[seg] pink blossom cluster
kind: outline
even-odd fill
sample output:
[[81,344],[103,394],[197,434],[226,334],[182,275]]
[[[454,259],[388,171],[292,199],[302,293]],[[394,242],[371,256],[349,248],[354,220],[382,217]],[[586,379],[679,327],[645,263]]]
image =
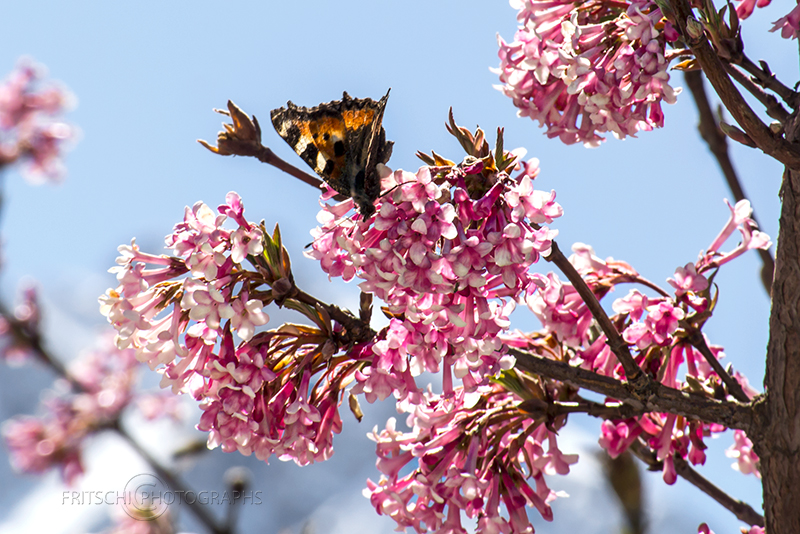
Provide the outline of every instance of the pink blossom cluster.
[[[757,230],[749,203],[745,200],[729,207],[731,214],[727,224],[697,261],[676,269],[674,277],[668,280],[673,295],[640,277],[627,263],[596,257],[589,246],[578,244],[570,261],[599,299],[617,284],[635,282],[658,291],[657,297],[648,296],[637,289],[631,289],[627,295],[614,301],[612,307],[616,314],[610,318],[619,328],[623,338],[634,350],[634,359],[646,372],[666,386],[677,389],[696,388],[712,397],[723,391],[721,379],[701,351],[688,340],[687,329],[701,328],[704,315],[713,310],[708,274],[746,251],[755,248],[768,248],[771,244],[769,237]],[[543,321],[545,336],[526,336],[510,343],[529,346],[559,359],[567,358],[584,368],[619,379],[625,378],[623,368],[609,348],[604,334],[598,332],[590,313],[573,286],[552,274],[534,277],[526,299],[528,306]],[[676,479],[674,456],[678,455],[694,464],[705,463],[703,439],[726,428],[669,414],[652,413],[622,421],[608,420],[603,423],[600,443],[613,458],[623,452],[637,439],[644,440],[663,463],[664,480],[671,485]],[[742,432],[737,431],[730,455],[738,460],[738,468],[744,473],[757,473],[758,458],[752,451],[752,444]],[[740,373],[733,372],[732,378],[737,381],[747,396],[752,399],[758,394]],[[722,246],[737,229],[742,238],[739,244],[728,252],[721,251]],[[702,334],[703,341],[712,356],[718,360],[724,357],[723,349],[709,344]],[[554,354],[546,336],[553,336],[564,349]]]
[[370,437],[377,442],[378,468],[383,474],[378,482],[369,481],[365,494],[379,513],[395,519],[399,531],[411,527],[418,532],[449,533],[466,531],[462,523],[464,517],[477,521],[476,533],[533,533],[525,508],[534,507],[548,522],[554,518],[549,503],[559,495],[549,488],[544,476],[569,473],[570,465],[577,462],[577,455],[563,454],[558,447],[556,429],[518,410],[521,399],[497,386],[482,386],[470,393],[459,387],[449,395],[424,394],[424,403],[402,403],[409,414],[407,422],[412,431],[405,433],[397,430],[392,418],[380,433],[376,427]]
[[732,464],[733,468],[739,471],[743,474],[753,474],[761,479],[760,468],[760,461],[758,456],[753,450],[753,443],[742,430],[734,430],[734,443],[726,452],[726,456],[736,459],[736,463]]
[[[728,221],[719,234],[712,242],[706,251],[696,263],[695,267],[697,272],[702,273],[717,268],[751,250],[758,249],[768,249],[772,244],[768,235],[758,230],[757,224],[751,217],[753,210],[749,201],[745,199],[737,202],[735,206],[731,206],[727,199],[725,202],[731,213]],[[728,239],[737,229],[743,238],[735,248],[727,252],[721,252],[720,249]]]
[[[318,260],[329,276],[361,279],[360,288],[384,301],[391,320],[374,342],[363,349],[359,357],[371,356],[370,364],[357,369],[352,394],[363,393],[369,402],[395,395],[401,408],[408,413],[409,433],[398,432],[392,419],[385,430],[372,436],[378,443],[378,466],[383,475],[378,483],[369,481],[366,493],[379,513],[391,516],[400,528],[411,527],[420,532],[463,532],[461,511],[478,522],[480,532],[533,532],[525,511],[527,506],[535,507],[546,520],[553,517],[548,503],[557,496],[544,481],[544,474],[565,474],[578,457],[559,452],[554,429],[518,409],[519,398],[500,387],[488,385],[487,379],[513,364],[499,335],[509,328],[508,314],[525,296],[534,279],[529,267],[550,249],[555,232],[546,226],[563,213],[553,194],[535,190],[532,181],[539,169],[535,159],[518,166],[520,172],[513,177],[504,172],[484,173],[484,162],[468,158],[464,163],[437,169],[436,176],[425,166],[415,174],[384,169],[382,189],[387,192],[379,201],[375,216],[362,222],[345,217],[353,207],[352,199],[333,206],[323,206],[309,256]],[[421,391],[414,379],[425,372],[443,372],[443,394]],[[461,379],[462,385],[454,387],[453,378]]]
[[[788,14],[774,22],[771,32],[781,31],[781,37],[785,39],[796,39],[800,31],[800,2],[796,2],[797,4]],[[752,14],[756,7],[761,8],[768,6],[772,0],[741,0],[736,9],[739,19],[746,19]]]
[[[209,432],[208,444],[228,452],[253,453],[264,461],[272,455],[303,465],[328,458],[332,453],[332,435],[342,429],[338,409],[346,375],[353,373],[354,363],[328,369],[328,362],[333,350],[326,333],[292,324],[272,331],[256,332],[270,320],[263,308],[273,297],[259,287],[271,281],[265,278],[263,229],[245,219],[240,196],[231,192],[216,214],[202,202],[186,209],[184,219],[165,240],[177,255],[173,257],[145,254],[135,245],[120,247],[119,267],[114,268],[120,285],[101,298],[102,311],[117,330],[117,345],[134,349],[137,358],[162,374],[162,387],[170,386],[174,393],[191,393],[203,411],[198,428]],[[228,230],[223,224],[231,219],[237,227]],[[242,265],[247,259],[253,266]]]
[[380,200],[376,215],[368,221],[353,221],[344,217],[352,206],[352,200],[333,206],[325,206],[318,219],[323,225],[311,233],[315,238],[308,256],[320,261],[323,270],[332,276],[361,279],[360,288],[384,301],[392,318],[384,337],[373,346],[375,356],[370,367],[358,373],[355,393],[365,393],[369,401],[394,393],[400,400],[418,392],[412,379],[422,373],[443,371],[446,389],[452,386],[452,373],[469,388],[479,385],[500,369],[512,365],[503,355],[503,344],[497,336],[509,327],[508,315],[530,284],[529,266],[549,250],[556,232],[545,226],[563,213],[553,193],[534,190],[528,166],[516,179],[504,173],[473,198],[468,191],[469,181],[482,177],[483,163],[465,165],[454,165],[436,180],[429,167],[423,167],[415,174],[402,171],[384,172],[383,189],[389,192]]
[[652,0],[630,0],[619,2],[604,0],[512,0],[520,25],[513,41],[509,43],[499,38],[500,67],[497,71],[503,84],[497,87],[514,102],[520,116],[532,118],[547,129],[546,134],[567,144],[581,142],[588,146],[597,146],[604,139],[601,134],[609,132],[620,139],[664,125],[661,102],[674,103],[679,92],[669,85],[668,60],[665,52],[667,41],[675,40],[677,33],[664,19],[660,9]]
[[19,161],[24,163],[22,168],[25,176],[30,182],[58,181],[65,173],[61,159],[65,144],[77,136],[75,128],[55,118],[71,107],[74,99],[65,88],[52,84],[42,85],[45,68],[23,57],[16,68],[0,86],[0,168]]
[[106,345],[99,350],[91,351],[78,358],[69,370],[69,377],[73,381],[78,391],[70,395],[50,396],[43,404],[46,414],[42,416],[24,416],[5,421],[2,432],[10,452],[12,465],[20,472],[40,473],[59,466],[66,483],[73,483],[83,472],[81,452],[87,438],[96,432],[115,424],[120,412],[134,400],[134,388],[139,364],[132,349],[118,350],[108,338]]

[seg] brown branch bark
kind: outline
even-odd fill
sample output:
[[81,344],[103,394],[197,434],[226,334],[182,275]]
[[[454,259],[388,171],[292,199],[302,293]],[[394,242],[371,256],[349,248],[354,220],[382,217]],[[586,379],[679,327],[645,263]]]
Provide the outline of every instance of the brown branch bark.
[[798,93],[781,83],[771,71],[765,62],[761,61],[761,65],[757,65],[748,57],[743,52],[734,58],[735,63],[756,79],[760,85],[770,90],[776,94],[793,109],[797,107],[798,101]]
[[697,329],[692,327],[687,327],[687,339],[691,345],[701,353],[705,359],[727,387],[729,393],[738,401],[749,404],[750,400],[739,383],[724,369],[719,361],[708,346],[701,332]]
[[[734,498],[726,493],[696,471],[682,457],[675,455],[673,459],[677,474],[699,489],[735,515],[738,519],[750,525],[757,525],[763,527],[765,523],[765,518],[748,504]],[[662,471],[662,462],[658,460],[650,449],[638,440],[630,448],[632,453],[652,469]]]
[[[229,100],[227,104],[228,110],[216,110],[214,111],[231,118],[233,124],[223,124],[224,130],[218,133],[216,147],[203,140],[198,140],[199,143],[210,151],[219,155],[226,156],[235,155],[256,158],[263,163],[269,164],[309,185],[318,189],[322,187],[323,181],[319,178],[301,170],[278,157],[272,150],[261,144],[261,129],[258,121],[255,116],[251,117]],[[332,198],[339,201],[346,200],[346,196],[338,194]]]
[[637,389],[644,390],[648,385],[650,381],[648,377],[635,362],[629,350],[628,345],[620,335],[596,297],[575,268],[561,251],[556,242],[552,241],[551,253],[544,258],[548,261],[554,263],[570,281],[606,336],[608,345],[623,367],[627,381]]
[[726,70],[731,77],[745,89],[755,97],[758,101],[764,105],[767,115],[779,121],[783,124],[789,118],[790,114],[773,95],[765,91],[748,77],[745,73],[741,72],[735,65],[726,65]]
[[[759,118],[755,112],[751,109],[728,76],[725,67],[706,39],[702,37],[696,40],[685,38],[700,65],[725,106],[739,125],[763,152],[792,169],[800,171],[800,150],[789,143],[779,135],[774,134]],[[684,36],[688,35],[686,30],[687,20],[695,18],[687,0],[668,0],[680,32]]]
[[630,405],[639,413],[653,412],[672,413],[708,422],[718,423],[728,427],[747,431],[751,428],[752,418],[752,410],[750,406],[734,402],[716,400],[667,387],[657,382],[652,382],[644,394],[629,384],[588,370],[570,366],[566,363],[553,360],[534,354],[515,349],[509,349],[509,353],[516,358],[516,368],[526,372],[561,381],[596,392]]
[[[780,228],[776,257],[776,268],[772,291],[772,308],[770,320],[770,338],[768,342],[765,381],[765,399],[757,405],[757,426],[749,435],[761,460],[767,533],[773,534],[787,534],[800,532],[800,429],[800,173],[787,168],[784,174]],[[797,143],[800,136],[800,123],[796,112],[787,124],[787,138]]]

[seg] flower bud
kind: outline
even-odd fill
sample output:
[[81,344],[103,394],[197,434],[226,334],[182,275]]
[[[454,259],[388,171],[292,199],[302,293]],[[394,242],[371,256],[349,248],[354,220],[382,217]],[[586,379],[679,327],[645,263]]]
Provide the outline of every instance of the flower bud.
[[705,28],[703,24],[699,21],[692,17],[688,17],[686,25],[686,32],[692,41],[697,41],[701,39],[704,35]]

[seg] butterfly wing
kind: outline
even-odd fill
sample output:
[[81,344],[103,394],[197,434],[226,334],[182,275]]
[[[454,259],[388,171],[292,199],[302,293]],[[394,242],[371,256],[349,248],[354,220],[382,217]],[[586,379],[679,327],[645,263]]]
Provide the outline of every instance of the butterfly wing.
[[344,174],[347,167],[347,137],[346,126],[340,110],[330,104],[325,104],[312,108],[299,107],[288,101],[287,108],[279,108],[271,112],[272,123],[278,133],[312,169],[336,191],[347,196],[351,196],[350,182]]
[[344,110],[343,114],[348,134],[354,138],[348,140],[348,145],[353,152],[349,160],[354,163],[348,174],[351,178],[351,196],[359,207],[359,211],[366,217],[374,213],[374,203],[380,194],[380,180],[376,167],[378,163],[386,163],[391,155],[392,143],[385,140],[385,132],[382,126],[382,120],[389,94],[388,90],[386,95],[377,102],[370,99],[353,99],[345,92],[342,101]]

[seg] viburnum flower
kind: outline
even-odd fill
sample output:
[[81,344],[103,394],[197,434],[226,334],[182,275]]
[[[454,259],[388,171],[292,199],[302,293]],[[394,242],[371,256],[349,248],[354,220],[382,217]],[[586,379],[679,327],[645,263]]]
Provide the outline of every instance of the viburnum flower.
[[798,4],[785,16],[774,22],[774,27],[769,31],[773,32],[781,30],[781,37],[788,39],[797,39],[798,34],[800,34],[800,4]]
[[754,474],[756,477],[761,478],[759,467],[760,463],[758,455],[753,450],[753,443],[742,430],[734,430],[734,443],[725,453],[728,457],[736,459],[736,463],[732,464],[733,468],[739,471],[743,474]]
[[[456,125],[451,114],[448,128],[468,154],[459,164],[434,153],[418,155],[427,164],[414,173],[377,166],[383,192],[369,216],[362,210],[352,218],[353,199],[331,205],[332,190],[325,191],[308,257],[318,260],[327,276],[358,280],[362,295],[358,318],[308,295],[297,287],[277,226],[273,235],[245,218],[242,200],[233,192],[216,211],[199,202],[185,211],[184,219],[165,240],[174,257],[142,253],[134,242],[122,248],[115,271],[120,285],[101,298],[103,312],[118,331],[117,342],[162,374],[162,386],[194,396],[203,411],[198,428],[208,432],[208,445],[267,460],[273,456],[304,465],[331,457],[334,435],[342,430],[341,404],[348,393],[351,411],[360,418],[357,394],[371,402],[394,395],[411,431],[398,432],[393,421],[372,436],[378,443],[380,481],[369,483],[366,493],[378,511],[394,518],[400,528],[463,532],[461,511],[478,522],[480,532],[533,532],[524,509],[530,505],[550,520],[549,502],[557,495],[546,484],[545,474],[566,473],[577,458],[559,451],[555,435],[570,413],[595,409],[617,416],[621,403],[607,398],[607,406],[578,397],[577,387],[517,371],[509,346],[621,380],[626,374],[581,295],[590,290],[600,300],[620,283],[635,283],[656,295],[633,291],[613,304],[612,325],[625,335],[634,359],[649,378],[669,387],[724,399],[732,382],[717,372],[723,349],[710,345],[701,330],[716,301],[709,282],[717,268],[745,250],[769,243],[754,228],[746,208],[738,205],[720,237],[698,261],[676,270],[672,293],[648,281],[624,261],[599,258],[588,245],[577,244],[569,261],[586,284],[574,287],[555,276],[531,273],[531,267],[541,256],[554,254],[555,231],[547,226],[563,213],[553,194],[534,190],[538,162],[519,163],[520,151],[504,151],[501,129],[493,151],[480,130],[473,133]],[[705,438],[725,428],[673,414],[648,413],[604,423],[601,444],[616,456],[635,444],[649,448],[667,483],[676,481],[676,462],[704,463]],[[518,303],[525,303],[542,318],[544,330],[531,333],[510,332],[510,314]],[[268,331],[265,307],[273,302],[303,314],[313,325],[286,324]],[[376,297],[389,324],[376,333],[368,320]],[[746,238],[736,251],[724,255],[717,250],[736,228]],[[419,386],[417,379],[426,372],[441,373],[441,393]],[[741,374],[731,373],[747,395],[754,394]]]
[[[737,202],[735,206],[731,206],[727,199],[725,202],[731,212],[730,218],[719,234],[709,246],[703,257],[697,262],[696,271],[701,273],[720,266],[741,255],[748,250],[757,249],[768,249],[772,244],[768,235],[759,231],[756,223],[751,217],[753,211],[749,201],[745,199]],[[743,237],[739,245],[730,252],[725,253],[718,251],[737,228]]]
[[771,0],[741,0],[739,4],[736,9],[737,14],[738,18],[743,20],[747,18],[752,14],[756,7],[762,8],[765,7],[771,3]]
[[519,109],[519,115],[539,122],[550,138],[557,137],[566,144],[581,142],[588,146],[597,146],[603,139],[602,134],[608,132],[621,139],[663,125],[661,102],[674,103],[679,92],[669,85],[668,61],[665,49],[668,40],[674,40],[677,34],[663,18],[660,8],[651,0],[633,0],[622,2],[602,0],[570,1],[512,0],[511,6],[519,11],[517,16],[520,26],[513,41],[509,43],[498,37],[500,66],[497,72],[503,85],[497,86]]
[[[355,375],[359,383],[355,391],[367,393],[367,399],[385,398],[394,383],[393,393],[402,400],[419,390],[409,386],[420,373],[444,371],[445,384],[452,384],[451,373],[468,387],[476,387],[501,368],[507,368],[512,363],[503,357],[503,345],[496,336],[508,328],[510,313],[534,280],[528,268],[549,250],[556,232],[545,226],[564,212],[555,201],[555,194],[534,190],[531,179],[537,174],[535,161],[526,163],[515,177],[487,166],[483,161],[469,156],[460,166],[448,161],[435,176],[427,165],[415,174],[383,168],[382,188],[388,192],[379,200],[374,220],[355,222],[346,217],[353,200],[332,206],[325,205],[317,220],[323,225],[311,233],[315,238],[306,256],[319,260],[327,275],[361,279],[360,288],[384,301],[393,317],[385,340],[379,340],[374,347],[375,355],[371,368]],[[519,152],[506,152],[504,161],[509,171]],[[467,133],[452,123],[451,130],[467,139]]]
[[[781,37],[785,39],[796,39],[800,31],[800,2],[788,14],[774,22],[773,27],[769,30],[772,32],[781,31]],[[761,8],[769,6],[772,0],[741,0],[736,10],[739,19],[743,20],[747,18],[752,14],[756,7]]]
[[42,83],[45,73],[44,67],[27,58],[21,58],[16,68],[0,86],[0,168],[19,161],[23,162],[23,173],[29,182],[59,181],[65,173],[61,158],[67,142],[76,138],[78,130],[55,118],[73,106],[74,97],[64,88],[52,83]]
[[54,466],[60,466],[63,479],[71,486],[84,471],[80,452],[86,432],[75,433],[72,428],[75,419],[68,406],[52,403],[47,407],[51,416],[43,418],[28,416],[19,417],[6,421],[1,430],[9,450],[11,464],[17,471],[32,474],[44,473]]
[[67,395],[49,397],[43,404],[45,415],[38,417],[26,416],[8,420],[3,427],[3,435],[10,450],[12,465],[19,471],[27,473],[40,473],[56,466],[60,467],[64,480],[71,485],[83,473],[82,452],[86,439],[94,433],[114,425],[120,413],[134,398],[134,387],[139,365],[132,350],[119,350],[107,338],[105,346],[81,355],[69,368],[69,376],[78,389]]
[[[731,218],[709,248],[697,261],[676,269],[674,279],[669,279],[674,295],[643,278],[628,264],[610,259],[601,261],[587,245],[577,244],[570,262],[599,300],[619,283],[636,283],[659,293],[655,296],[649,296],[636,289],[613,302],[612,308],[616,314],[610,317],[634,351],[633,357],[646,373],[666,386],[717,397],[731,394],[708,358],[719,360],[725,356],[722,348],[711,345],[700,330],[716,300],[711,294],[709,279],[719,267],[751,248],[764,248],[770,245],[769,237],[756,230],[749,203],[742,201],[730,207]],[[599,332],[593,317],[574,287],[550,272],[547,276],[534,275],[525,301],[542,322],[544,329],[534,335],[503,338],[510,345],[525,348],[543,356],[570,363],[618,379],[624,378],[624,371],[606,343],[605,335]],[[675,457],[682,457],[694,465],[705,462],[705,437],[723,431],[724,427],[667,414],[650,413],[643,416],[621,420],[608,420],[603,423],[600,444],[615,458],[637,441],[651,449],[662,466],[664,479],[669,484],[676,481]],[[753,472],[757,461],[744,434],[739,433],[729,455],[736,457],[743,472]],[[732,252],[718,252],[722,245],[738,228],[744,239]],[[739,372],[728,371],[750,400],[758,394]]]
[[[369,481],[364,492],[379,514],[389,516],[397,522],[398,529],[413,528],[419,533],[465,532],[461,515],[478,520],[477,532],[486,533],[504,532],[517,533],[534,532],[524,508],[533,507],[549,522],[553,517],[549,503],[560,495],[549,488],[544,475],[567,474],[578,455],[563,454],[558,447],[555,427],[547,428],[543,421],[518,410],[520,399],[496,386],[486,386],[469,393],[459,387],[450,395],[440,396],[429,392],[425,394],[425,402],[405,405],[411,430],[408,434],[397,431],[393,417],[380,433],[376,427],[370,437],[377,442],[378,468],[383,474],[378,482]],[[408,467],[411,462],[417,465],[409,472]]]
[[[341,422],[338,410],[343,392],[342,384],[358,369],[358,360],[328,366],[334,350],[335,327],[315,309],[296,301],[286,304],[292,293],[288,256],[280,244],[279,230],[270,238],[262,227],[246,220],[240,196],[230,192],[216,214],[202,202],[186,209],[184,219],[165,240],[177,256],[159,256],[141,252],[135,244],[120,247],[119,267],[113,268],[120,285],[101,298],[102,310],[117,330],[117,346],[133,349],[137,358],[162,374],[162,387],[171,387],[174,393],[190,393],[199,403],[203,413],[198,428],[209,433],[208,446],[255,456],[266,461],[271,455],[303,465],[328,458],[332,452],[332,435],[341,431]],[[320,328],[288,324],[272,331],[259,331],[270,319],[262,308],[274,300],[305,312]],[[232,220],[234,228],[224,226]]]
[[32,283],[27,283],[20,290],[20,296],[14,310],[13,319],[0,316],[0,358],[10,365],[16,366],[21,365],[33,354],[28,339],[35,338],[40,335],[39,326],[41,317],[38,299],[38,287]]

